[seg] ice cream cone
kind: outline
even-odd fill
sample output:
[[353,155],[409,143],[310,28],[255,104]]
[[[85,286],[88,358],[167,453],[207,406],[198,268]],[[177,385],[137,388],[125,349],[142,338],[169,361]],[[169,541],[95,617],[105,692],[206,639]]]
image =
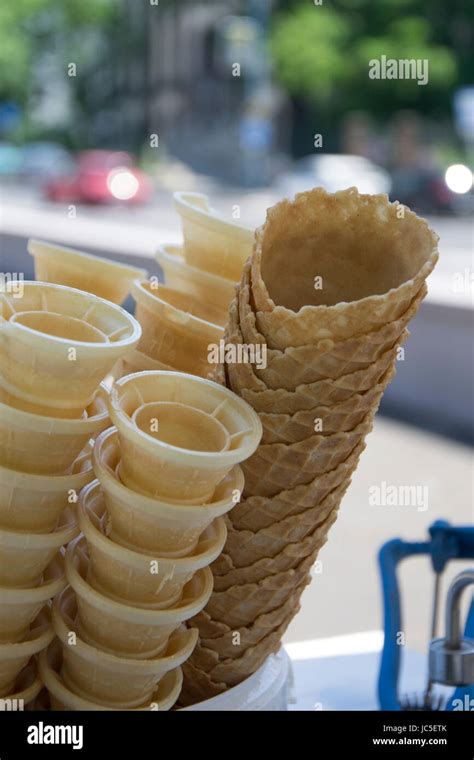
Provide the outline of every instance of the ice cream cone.
[[254,237],[253,230],[238,225],[219,216],[209,205],[207,196],[199,193],[181,192],[175,192],[174,197],[175,207],[180,215],[182,223],[184,240],[184,250],[186,261],[191,266],[231,280],[235,282],[239,280],[244,263],[251,253]]
[[352,431],[337,433],[328,436],[316,435],[294,444],[272,444],[259,446],[255,454],[242,464],[245,481],[244,495],[272,497],[284,490],[286,490],[310,483],[315,477],[335,469],[348,458],[357,445],[372,431],[373,415],[369,413],[368,417]]
[[280,551],[273,556],[254,559],[257,554],[254,548],[249,548],[248,552],[241,550],[235,558],[228,554],[222,554],[214,576],[214,591],[217,593],[226,591],[232,587],[242,586],[250,584],[257,584],[269,577],[285,573],[298,567],[302,561],[312,556],[314,562],[320,549],[324,546],[330,529],[336,520],[338,515],[337,505],[329,514],[324,521],[314,526],[312,532],[308,533],[298,541],[286,543]]
[[93,453],[94,470],[102,489],[109,518],[109,537],[114,541],[137,551],[154,552],[163,557],[180,557],[193,552],[203,531],[218,517],[226,513],[235,506],[235,493],[242,493],[244,482],[241,469],[237,464],[217,487],[210,502],[205,505],[179,505],[163,502],[135,493],[122,484],[115,473],[120,459],[118,435],[115,429],[111,428],[100,435],[96,442]]
[[318,406],[309,410],[296,412],[292,415],[288,414],[275,414],[263,412],[259,413],[263,429],[262,444],[269,444],[280,443],[289,444],[304,440],[313,435],[316,429],[322,435],[332,435],[339,432],[351,431],[365,420],[370,413],[374,415],[378,408],[383,392],[395,374],[395,368],[389,368],[378,384],[361,394],[354,394],[344,401],[337,403],[332,406]]
[[224,518],[217,518],[202,534],[194,550],[183,558],[165,558],[148,553],[138,553],[113,542],[107,535],[107,523],[108,517],[103,496],[98,481],[95,481],[81,491],[78,508],[79,526],[87,541],[90,560],[88,582],[100,592],[130,604],[152,604],[157,608],[165,608],[175,604],[180,597],[184,587],[198,570],[208,566],[222,551],[227,534]]
[[[216,486],[236,464],[244,460],[255,451],[261,436],[261,424],[255,412],[227,389],[204,379],[172,372],[148,372],[128,376],[115,383],[110,398],[110,416],[118,430],[121,454],[121,479],[134,490],[170,501],[200,504],[211,498]],[[132,418],[136,410],[145,403],[170,401],[192,407],[211,416],[225,428],[230,437],[230,445],[226,451],[215,450],[203,439],[199,451],[174,446],[149,435],[138,428]]]
[[233,297],[235,286],[234,281],[189,265],[186,260],[183,246],[163,245],[157,250],[156,259],[164,273],[166,286],[174,290],[187,294],[201,303],[209,303],[213,305],[216,313],[215,320],[216,324],[223,325],[227,322],[227,316],[229,304]]
[[[82,419],[59,419],[30,413],[17,408],[12,403],[12,397],[2,387],[2,380],[0,376],[0,462],[3,466],[26,473],[45,475],[56,475],[66,473],[85,446],[90,438],[98,434],[110,424],[107,405],[108,389],[103,383]],[[0,496],[0,513],[4,501]],[[0,494],[5,481],[1,481]]]
[[120,603],[96,591],[86,580],[89,567],[89,560],[84,539],[80,538],[69,544],[66,554],[66,572],[68,581],[77,594],[79,634],[87,643],[114,654],[142,658],[150,658],[162,652],[170,636],[183,622],[199,612],[206,605],[212,590],[212,574],[208,567],[198,571],[184,589],[181,597],[175,605],[167,609],[152,609]]
[[74,692],[67,686],[60,674],[63,661],[63,650],[58,640],[54,640],[48,648],[41,653],[38,664],[40,676],[50,695],[51,707],[52,711],[106,711],[121,710],[152,711],[162,712],[171,709],[178,698],[182,684],[182,673],[181,668],[175,668],[167,673],[161,678],[152,698],[132,707],[114,706],[113,702],[94,698],[85,693],[78,695],[78,686]]
[[216,682],[212,680],[208,673],[195,666],[188,660],[183,666],[183,684],[179,699],[179,707],[186,707],[205,700],[215,697],[229,689],[224,682]]
[[266,223],[257,231],[251,271],[252,292],[258,328],[266,338],[271,348],[283,349],[315,342],[320,338],[342,340],[369,332],[384,324],[398,319],[409,307],[411,302],[436,264],[438,237],[431,231],[426,222],[398,203],[390,203],[385,195],[361,195],[353,188],[332,194],[318,188],[296,196],[293,202],[285,200],[268,210]]
[[[377,330],[359,337],[337,342],[322,340],[313,345],[305,345],[296,348],[290,347],[283,351],[266,349],[266,367],[252,366],[253,374],[270,389],[283,389],[293,391],[301,384],[308,384],[327,379],[336,379],[344,375],[368,368],[371,364],[379,359],[398,342],[405,327],[416,313],[422,300],[426,294],[427,288],[423,285],[421,293],[415,298],[410,307],[400,319],[383,326]],[[237,345],[246,342],[240,329],[237,299],[231,303],[226,334],[226,342]],[[266,344],[261,335],[258,344]]]
[[117,304],[121,304],[127,297],[133,280],[147,276],[147,271],[119,263],[112,260],[43,241],[31,239],[28,242],[28,252],[33,256],[35,265],[35,280],[62,285],[88,292]]
[[3,710],[17,710],[21,711],[35,700],[43,687],[42,681],[39,675],[36,661],[33,657],[28,664],[21,670],[16,679],[11,693],[2,696]]
[[73,539],[79,532],[77,518],[74,510],[70,507],[65,507],[55,531],[43,534],[20,532],[0,529],[0,587],[23,588],[27,589],[39,584],[44,570],[57,553],[59,549]]
[[63,656],[62,677],[74,692],[75,687],[90,695],[91,699],[122,706],[129,706],[133,703],[140,704],[151,701],[159,681],[169,671],[180,666],[191,654],[196,644],[198,636],[197,629],[181,626],[171,635],[166,648],[160,656],[145,660],[129,659],[106,653],[84,642],[77,633],[75,622],[77,607],[76,599],[72,589],[67,589],[56,598],[53,605],[53,622],[55,632],[62,644]]
[[23,641],[27,635],[30,624],[36,617],[47,601],[52,598],[64,588],[66,584],[64,572],[64,564],[62,556],[59,552],[44,572],[41,584],[32,588],[20,589],[5,587],[0,587],[0,643],[14,643]]
[[[243,507],[234,520],[232,515],[229,521],[228,530],[229,535],[226,547],[226,551],[236,560],[238,551],[242,549],[242,545],[233,552],[232,545],[243,531],[253,534],[249,537],[250,542],[259,542],[258,536],[263,537],[262,531],[269,531],[275,533],[273,540],[278,543],[285,536],[285,543],[301,540],[326,518],[332,510],[339,505],[350,483],[350,476],[332,490],[319,502],[312,501],[304,507],[306,499],[305,494],[306,486],[301,486],[290,491],[282,492],[272,499],[261,497],[251,497],[254,506],[251,510],[244,501],[236,507]],[[301,492],[298,501],[286,500],[285,495],[298,493],[298,488]],[[262,556],[272,556],[282,550],[277,550]]]
[[[295,391],[287,391],[283,389],[273,390],[262,388],[261,381],[256,379],[252,372],[252,390],[246,387],[239,381],[235,381],[236,373],[231,374],[232,367],[250,367],[250,365],[227,365],[227,369],[231,388],[237,393],[258,412],[263,412],[275,414],[293,414],[311,409],[317,406],[331,406],[348,399],[355,394],[361,394],[379,384],[389,368],[393,367],[397,357],[398,349],[397,347],[386,352],[382,357],[367,368],[341,377],[335,380],[322,380],[311,384],[298,386]],[[406,330],[401,339],[400,343],[406,339],[408,334]]]
[[247,649],[257,644],[290,617],[295,615],[300,607],[298,599],[290,598],[280,607],[256,618],[254,622],[248,627],[242,627],[236,630],[224,623],[214,621],[205,609],[189,622],[199,630],[200,645],[216,652],[224,659],[237,657]]
[[183,372],[188,372],[205,377],[212,368],[208,362],[208,345],[213,344],[218,345],[223,335],[223,327],[213,321],[216,317],[215,309],[207,302],[201,303],[190,296],[161,285],[154,287],[153,282],[138,280],[132,284],[132,295],[136,303],[136,317],[142,326],[142,336],[137,349],[150,357]]
[[0,467],[0,525],[1,529],[37,534],[49,533],[56,528],[60,514],[68,505],[76,503],[80,490],[94,478],[91,461],[91,447],[89,443],[71,466],[69,474],[61,475],[38,475]]
[[15,690],[15,684],[18,674],[27,664],[32,656],[46,648],[52,640],[54,636],[49,610],[45,609],[39,614],[37,619],[32,624],[25,639],[21,642],[0,644],[0,698]]
[[0,371],[8,391],[26,402],[50,408],[83,410],[92,403],[99,384],[118,360],[138,343],[141,331],[138,323],[120,307],[90,294],[64,286],[24,281],[20,298],[10,288],[0,294],[0,342],[2,350],[0,354]]
[[257,496],[242,499],[235,507],[231,516],[232,526],[238,530],[249,530],[256,532],[290,516],[300,514],[316,507],[344,492],[357,465],[361,454],[366,444],[362,442],[357,445],[348,458],[335,469],[315,478],[311,483],[282,491],[272,498]]
[[238,646],[234,646],[232,656],[226,658],[212,648],[208,648],[199,642],[190,660],[199,668],[207,672],[212,680],[216,682],[223,682],[229,687],[235,686],[258,669],[268,656],[280,648],[282,638],[295,613],[295,608],[293,608],[287,618],[281,622],[279,626],[270,632],[256,644],[243,650]]
[[216,621],[225,623],[229,626],[236,629],[242,627],[250,626],[259,616],[270,612],[281,606],[289,599],[296,600],[303,589],[309,582],[308,574],[315,560],[315,555],[310,555],[302,560],[295,568],[269,576],[258,582],[245,583],[228,587],[225,591],[214,591],[206,607],[206,612]]

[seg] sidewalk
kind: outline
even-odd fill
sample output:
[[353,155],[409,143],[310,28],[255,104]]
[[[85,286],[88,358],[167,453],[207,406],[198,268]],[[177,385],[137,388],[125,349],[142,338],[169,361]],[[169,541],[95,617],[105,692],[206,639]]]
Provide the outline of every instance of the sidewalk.
[[[391,538],[400,537],[410,540],[425,540],[428,528],[436,519],[444,519],[455,525],[474,524],[474,494],[472,453],[469,448],[378,416],[355,475],[341,506],[340,516],[330,532],[328,542],[319,555],[323,571],[316,575],[302,596],[302,609],[290,626],[284,639],[285,643],[378,629],[382,628],[381,589],[377,563],[377,553],[382,543]],[[415,558],[402,566],[399,575],[407,648],[426,652],[432,603],[433,576],[430,563],[424,558]],[[369,488],[382,482],[392,485],[428,486],[428,510],[419,512],[416,507],[369,506]],[[443,600],[449,580],[468,563],[451,563],[442,582]]]

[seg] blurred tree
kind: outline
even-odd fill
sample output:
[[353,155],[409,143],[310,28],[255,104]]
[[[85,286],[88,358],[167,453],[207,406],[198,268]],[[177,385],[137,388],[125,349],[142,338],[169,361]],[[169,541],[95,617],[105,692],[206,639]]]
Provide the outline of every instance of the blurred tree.
[[[280,13],[275,14],[271,37],[271,44],[277,77],[293,97],[308,104],[313,111],[317,108],[318,120],[332,122],[350,109],[366,109],[378,117],[402,108],[414,108],[423,114],[439,117],[449,114],[453,88],[470,80],[472,63],[469,57],[469,31],[468,0],[432,0],[428,3],[424,0],[332,0],[319,5],[309,0],[280,0]],[[369,79],[368,71],[370,59],[379,59],[382,55],[396,59],[427,59],[429,63],[429,85],[423,86],[412,80]]]
[[0,0],[0,99],[14,100],[18,105],[25,105],[30,95],[36,56],[46,51],[61,50],[62,40],[64,53],[70,61],[73,48],[87,43],[88,32],[94,31],[112,20],[116,11],[116,3],[112,0]]

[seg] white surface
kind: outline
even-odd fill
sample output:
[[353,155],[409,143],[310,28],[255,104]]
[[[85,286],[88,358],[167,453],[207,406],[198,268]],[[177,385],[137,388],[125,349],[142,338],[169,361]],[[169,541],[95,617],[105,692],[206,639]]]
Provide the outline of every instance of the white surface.
[[[293,682],[290,692],[289,710],[295,711],[306,710],[378,710],[377,691],[377,683],[383,634],[380,630],[287,644],[285,648],[290,655],[292,663]],[[404,649],[402,653],[402,669],[399,690],[400,695],[422,692],[425,685],[426,657],[416,652]]]

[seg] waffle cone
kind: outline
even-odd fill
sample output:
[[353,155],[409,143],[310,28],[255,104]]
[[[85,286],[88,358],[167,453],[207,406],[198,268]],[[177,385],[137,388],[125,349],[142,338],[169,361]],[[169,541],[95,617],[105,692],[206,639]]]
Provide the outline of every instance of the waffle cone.
[[[251,367],[254,378],[250,378],[249,371],[251,365],[239,365],[229,370],[230,379],[237,385],[255,390],[267,388],[294,391],[300,384],[309,384],[326,379],[333,379],[365,369],[378,360],[397,343],[405,327],[416,313],[427,291],[425,284],[403,316],[398,320],[383,326],[378,330],[359,337],[337,342],[322,339],[313,345],[305,345],[296,348],[290,347],[283,351],[267,349],[265,368]],[[240,327],[238,303],[238,299],[244,299],[249,287],[244,286],[230,305],[228,323],[225,337],[226,343],[237,345],[244,343],[265,345],[266,340],[253,328],[244,335]],[[250,309],[247,313],[247,321],[252,321],[253,313]]]
[[182,667],[183,675],[183,684],[179,699],[179,706],[186,707],[219,695],[226,691],[228,687],[224,682],[216,682],[204,671],[197,667],[188,660]]
[[[236,652],[243,652],[247,648],[258,643],[292,614],[296,614],[299,609],[299,600],[293,597],[279,607],[268,613],[258,616],[249,627],[239,627],[236,631],[226,624],[213,620],[205,609],[188,622],[199,630],[200,643],[204,646],[217,652],[224,658],[239,656]],[[239,646],[235,644],[236,638],[235,634],[238,634]]]
[[309,583],[310,579],[308,575],[315,558],[313,554],[302,560],[296,567],[287,571],[269,576],[258,582],[231,586],[224,591],[214,592],[205,609],[214,620],[223,622],[232,627],[238,628],[251,625],[258,616],[272,611],[284,604],[290,598],[296,598],[296,594],[301,591]]
[[[299,486],[288,491],[283,491],[272,498],[255,496],[238,503],[229,517],[228,541],[226,551],[229,547],[229,533],[233,534],[242,531],[251,531],[255,536],[261,531],[279,525],[284,521],[292,518],[298,520],[305,516],[307,520],[313,520],[312,526],[319,524],[340,501],[343,497],[350,483],[350,477],[352,473],[346,461],[344,470],[348,472],[348,477],[318,500],[311,497],[314,492],[312,485],[306,486]],[[352,458],[354,468],[358,460],[358,454]],[[298,541],[308,533],[301,535],[297,529]],[[320,492],[324,494],[324,486]],[[229,551],[232,557],[236,556]],[[286,529],[281,525],[283,531]]]
[[[319,188],[297,195],[293,202],[285,200],[268,210],[265,224],[257,231],[252,259],[251,279],[257,326],[271,348],[283,349],[317,342],[319,338],[342,340],[367,333],[386,323],[395,321],[404,313],[434,267],[438,258],[437,237],[423,220],[407,209],[400,214],[400,204],[389,202],[385,195],[362,195],[354,188],[330,194]],[[322,289],[315,288],[315,277],[322,278]],[[383,251],[383,266],[379,261]]]
[[369,414],[369,418],[352,431],[345,433],[337,433],[331,436],[316,435],[297,443],[261,445],[253,456],[242,465],[245,479],[244,495],[249,496],[262,496],[271,497],[283,490],[310,483],[318,476],[335,469],[346,460],[354,449],[372,430],[373,416]]
[[222,554],[218,569],[227,571],[214,576],[214,592],[226,592],[229,588],[253,584],[257,584],[269,577],[283,574],[298,567],[302,561],[312,557],[314,562],[319,551],[326,543],[329,530],[336,520],[339,511],[335,508],[323,523],[316,526],[312,532],[298,542],[288,543],[281,552],[272,557],[264,557],[251,564],[240,566],[234,564],[234,559],[228,554]]
[[229,518],[226,547],[226,551],[232,558],[235,563],[241,567],[250,565],[261,559],[273,557],[279,553],[290,543],[298,543],[309,535],[313,533],[316,527],[322,526],[333,510],[337,510],[350,481],[345,481],[322,502],[300,513],[291,515],[256,532],[234,528]]
[[337,403],[332,406],[317,406],[312,409],[299,411],[293,414],[277,414],[261,412],[259,414],[263,429],[262,444],[269,444],[280,443],[289,444],[304,440],[314,435],[316,420],[318,424],[317,428],[321,435],[332,435],[339,432],[351,431],[370,415],[376,412],[385,389],[392,379],[396,371],[394,367],[390,367],[383,376],[380,383],[361,394],[354,394],[344,401]]
[[199,668],[207,672],[213,681],[226,683],[229,687],[236,685],[256,671],[263,663],[266,658],[280,648],[282,638],[296,611],[294,607],[293,610],[279,626],[269,633],[256,644],[247,648],[243,652],[241,647],[233,646],[233,657],[225,657],[213,649],[207,648],[201,641],[194,650],[191,660]]

